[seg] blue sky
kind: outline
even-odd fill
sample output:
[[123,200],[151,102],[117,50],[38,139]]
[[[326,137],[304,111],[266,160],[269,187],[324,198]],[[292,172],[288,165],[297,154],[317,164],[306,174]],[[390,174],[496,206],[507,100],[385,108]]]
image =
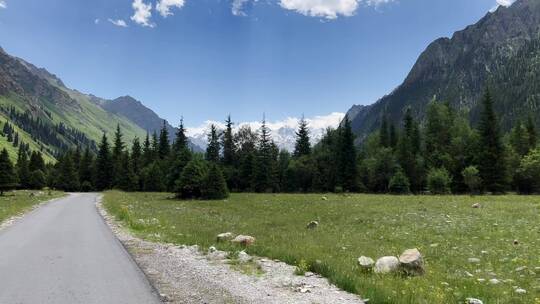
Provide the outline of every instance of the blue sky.
[[[497,5],[495,0],[188,0],[0,0],[0,46],[13,55],[19,56],[58,75],[70,87],[105,98],[113,98],[128,94],[140,100],[175,125],[182,114],[188,125],[195,126],[207,120],[221,120],[230,112],[236,121],[251,121],[261,119],[263,111],[270,120],[279,120],[304,114],[308,117],[346,111],[353,104],[370,104],[399,85],[421,53],[433,39],[449,35],[476,21]],[[502,4],[509,4],[509,0],[497,0]]]

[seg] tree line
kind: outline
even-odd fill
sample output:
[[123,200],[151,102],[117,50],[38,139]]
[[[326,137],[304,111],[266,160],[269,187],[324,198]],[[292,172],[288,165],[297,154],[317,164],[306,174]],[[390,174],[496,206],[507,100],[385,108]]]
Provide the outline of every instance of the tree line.
[[28,188],[50,187],[70,191],[101,191],[109,189],[120,189],[126,191],[173,192],[181,199],[224,199],[230,192],[359,192],[409,194],[485,193],[498,194],[508,192],[532,193],[540,191],[540,151],[537,147],[537,132],[533,119],[529,117],[523,121],[517,121],[509,133],[503,134],[493,107],[493,98],[487,90],[481,101],[482,109],[480,122],[473,128],[464,114],[454,109],[447,103],[431,101],[422,122],[415,120],[411,108],[407,109],[402,122],[398,125],[391,123],[386,116],[382,116],[380,128],[365,138],[360,145],[355,145],[355,137],[347,116],[336,129],[328,129],[320,142],[312,146],[308,122],[302,118],[296,133],[296,144],[292,153],[278,148],[264,119],[259,130],[253,130],[248,126],[242,126],[236,130],[230,116],[225,120],[225,129],[221,132],[214,124],[209,128],[206,154],[191,151],[183,122],[178,127],[172,144],[165,124],[159,133],[148,134],[142,142],[136,137],[129,145],[124,141],[122,131],[119,126],[111,140],[104,134],[95,154],[90,148],[70,150],[59,156],[56,164],[44,164],[40,153],[20,148],[17,164],[13,166],[3,151],[0,156],[0,186],[0,190],[17,187]]

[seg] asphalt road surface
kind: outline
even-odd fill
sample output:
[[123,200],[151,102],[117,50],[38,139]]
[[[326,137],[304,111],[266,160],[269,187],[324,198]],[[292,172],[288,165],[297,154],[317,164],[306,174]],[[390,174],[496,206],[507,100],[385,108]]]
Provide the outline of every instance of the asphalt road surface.
[[17,223],[0,232],[0,303],[19,304],[68,304],[82,303],[117,304],[160,303],[157,295],[141,271],[101,218],[95,207],[96,194],[73,194],[68,197],[47,204],[30,213]]

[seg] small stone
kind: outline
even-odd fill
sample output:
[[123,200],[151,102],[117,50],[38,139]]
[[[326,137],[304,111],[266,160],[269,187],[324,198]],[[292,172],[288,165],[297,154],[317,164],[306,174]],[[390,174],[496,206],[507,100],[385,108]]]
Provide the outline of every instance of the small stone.
[[311,277],[315,275],[313,272],[309,272],[309,271],[305,273],[304,276],[307,277]]
[[476,203],[471,206],[471,207],[475,209],[481,208],[483,206],[479,203]]
[[491,284],[496,285],[500,283],[500,281],[498,279],[494,278],[492,279],[490,279],[489,282]]
[[308,223],[307,228],[308,229],[314,229],[318,227],[319,226],[319,222],[317,221],[312,221]]
[[431,249],[432,248],[435,248],[439,246],[439,244],[437,243],[432,243],[434,244],[430,244]]
[[465,302],[467,304],[483,304],[483,303],[480,299],[472,298],[467,298]]
[[246,246],[252,245],[255,241],[255,238],[251,236],[243,235],[238,235],[238,236],[231,241],[231,242],[240,244]]
[[513,241],[514,246],[515,245],[519,245],[519,241],[517,239]]
[[517,268],[516,267],[515,272],[519,272],[523,271],[527,269],[527,266],[522,266]]
[[474,277],[474,275],[467,271],[464,272],[466,276],[470,277]]
[[358,263],[361,267],[363,269],[372,269],[375,263],[375,262],[372,258],[364,256],[360,256],[362,257],[358,258]]
[[478,258],[469,258],[468,261],[470,263],[476,263],[474,264],[480,263],[480,259]]
[[246,263],[252,260],[252,257],[244,251],[240,251],[238,254],[238,261],[241,263]]
[[400,264],[398,258],[394,256],[387,256],[379,258],[375,264],[375,268],[374,269],[375,273],[379,273],[384,274],[394,272],[398,270]]
[[323,201],[327,201],[329,199],[325,196],[323,196],[322,199]]
[[171,302],[171,299],[167,294],[161,293],[159,295],[162,302]]
[[217,251],[216,247],[212,246],[210,247],[209,247],[208,251],[209,253],[213,253],[213,252]]
[[488,254],[488,251],[483,250],[483,251],[480,252],[484,255]]
[[233,234],[230,232],[225,232],[227,233],[222,233],[217,235],[217,241],[220,242],[227,241],[233,239]]
[[406,274],[411,275],[423,275],[425,272],[423,258],[420,252],[416,249],[409,249],[403,252],[399,259],[402,268]]
[[484,278],[478,278],[477,281],[482,283],[486,281],[485,280]]
[[518,294],[526,294],[527,292],[526,290],[521,288],[517,288],[516,290],[515,288],[515,293]]

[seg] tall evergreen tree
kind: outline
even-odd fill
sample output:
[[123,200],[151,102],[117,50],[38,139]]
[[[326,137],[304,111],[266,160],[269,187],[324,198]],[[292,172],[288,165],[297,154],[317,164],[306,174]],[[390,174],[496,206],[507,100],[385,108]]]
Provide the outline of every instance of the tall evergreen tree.
[[181,119],[180,124],[177,130],[176,139],[173,145],[173,149],[172,158],[167,174],[167,189],[174,192],[177,181],[180,177],[185,166],[191,161],[192,157],[192,153],[189,148],[189,144],[188,139],[185,133],[186,131],[184,126],[183,119]]
[[4,147],[0,153],[0,196],[4,196],[4,192],[12,190],[17,186],[17,177],[13,167],[13,165],[9,157],[7,150]]
[[358,188],[357,159],[356,148],[354,144],[355,137],[352,131],[351,123],[347,115],[340,127],[339,158],[340,183],[344,191],[356,191]]
[[80,186],[79,182],[78,173],[76,170],[73,160],[73,152],[68,152],[60,158],[59,163],[57,183],[56,184],[57,188],[66,191],[79,191]]
[[204,199],[215,200],[224,199],[229,196],[229,191],[225,180],[221,171],[219,167],[216,163],[212,163],[202,183],[202,189],[201,194]]
[[158,157],[162,160],[166,159],[170,154],[170,149],[169,134],[167,128],[166,121],[163,121],[163,125],[160,131],[159,140]]
[[296,140],[294,152],[294,157],[299,158],[303,156],[307,156],[311,154],[311,145],[309,133],[308,123],[304,117],[299,121],[299,126],[296,132]]
[[82,155],[80,164],[79,169],[79,179],[81,186],[81,190],[86,191],[90,191],[94,188],[93,185],[93,176],[94,158],[89,148],[90,147],[86,147]]
[[225,122],[226,127],[222,137],[223,156],[222,161],[225,166],[234,166],[236,159],[236,150],[234,138],[233,133],[233,123],[230,114]]
[[505,152],[502,142],[497,118],[493,108],[493,100],[489,90],[487,88],[482,101],[483,110],[482,108],[478,130],[480,137],[480,151],[478,159],[478,165],[484,188],[493,193],[503,193],[506,189],[506,177]]
[[142,159],[142,164],[144,168],[153,162],[153,156],[149,133],[147,132],[144,143],[143,142]]
[[535,149],[537,145],[537,135],[536,126],[531,115],[529,115],[528,118],[526,126],[527,131],[529,140],[529,150]]
[[272,158],[273,150],[271,138],[271,132],[266,123],[265,117],[263,119],[259,134],[259,140],[254,165],[252,179],[252,187],[255,192],[264,192],[272,190],[273,186],[272,182],[274,181],[274,161]]
[[210,131],[208,135],[208,145],[206,151],[206,160],[215,163],[219,162],[220,156],[220,148],[219,137],[218,132],[216,127],[213,123],[210,127]]
[[41,153],[37,151],[33,151],[30,158],[29,166],[29,170],[32,172],[38,170],[42,170],[40,171],[45,172],[45,163],[44,161]]
[[[142,162],[142,150],[139,139],[137,136],[133,141],[131,149],[131,165],[133,169],[133,173],[138,177],[140,177]],[[135,190],[141,190],[140,184]]]
[[389,135],[389,144],[391,148],[395,149],[399,140],[396,128],[394,124],[390,124]]
[[388,118],[386,114],[384,114],[382,118],[382,119],[379,136],[380,144],[383,147],[389,147],[390,145],[390,138],[388,122]]
[[123,170],[122,165],[122,157],[125,149],[125,145],[123,141],[123,134],[118,123],[115,134],[114,145],[112,149],[112,160],[113,182],[112,187],[117,186],[120,181],[122,177]]
[[95,178],[95,182],[94,184],[97,190],[102,191],[108,189],[112,186],[113,178],[112,174],[111,169],[113,163],[111,157],[109,145],[108,140],[106,134],[103,135],[96,160]]
[[186,130],[184,126],[183,117],[180,121],[180,124],[176,132],[176,137],[175,141],[173,145],[173,149],[175,153],[179,153],[181,151],[185,149],[189,149],[189,143],[188,139],[186,135]]
[[20,148],[19,149],[18,158],[16,166],[18,178],[19,178],[19,187],[25,189],[29,188],[31,171],[29,169],[29,163],[27,154],[22,147]]

